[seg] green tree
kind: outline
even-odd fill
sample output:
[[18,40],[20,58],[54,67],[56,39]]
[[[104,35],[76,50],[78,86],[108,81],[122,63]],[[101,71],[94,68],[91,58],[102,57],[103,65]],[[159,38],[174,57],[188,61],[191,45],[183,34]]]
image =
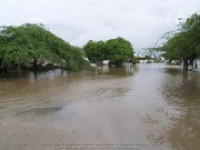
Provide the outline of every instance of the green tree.
[[103,61],[105,58],[106,53],[105,53],[107,48],[106,43],[102,41],[100,41],[96,42],[91,40],[83,47],[85,54],[86,52],[86,55],[90,61],[94,63],[94,62],[99,61]]
[[132,44],[128,41],[120,37],[119,38],[113,39],[111,39],[106,42],[107,44],[107,52],[108,52],[106,56],[106,60],[107,59],[111,61],[111,63],[115,64],[117,66],[121,66],[123,62],[129,59],[132,59],[133,57],[133,49]]
[[110,60],[111,65],[112,64],[114,64],[117,66],[121,66],[123,62],[129,59],[132,59],[133,57],[133,48],[130,42],[120,37],[119,38],[113,39],[111,39],[105,42],[101,41],[96,42],[92,41],[89,41],[83,48],[84,51],[91,62],[101,61],[106,60]]
[[177,59],[181,60],[181,58],[184,62],[183,68],[186,70],[188,70],[188,60],[193,66],[193,61],[198,58],[199,58],[200,54],[200,15],[194,14],[189,18],[187,20],[176,33],[174,33],[172,37],[168,38],[166,43],[164,43],[162,47],[156,49],[156,50],[163,51],[165,52],[164,57],[171,60],[173,59]]
[[41,67],[44,62],[48,62],[48,64],[54,66],[58,66],[64,69],[73,70],[80,70],[85,66],[89,66],[87,62],[83,59],[83,55],[81,52],[80,48],[75,47],[66,42],[60,38],[56,36],[46,29],[44,27],[42,24],[36,25],[38,24],[24,24],[18,27],[10,26],[6,27],[6,26],[0,28],[0,68],[5,71],[7,70],[14,69],[21,70],[19,69],[30,68],[37,70],[39,65]]

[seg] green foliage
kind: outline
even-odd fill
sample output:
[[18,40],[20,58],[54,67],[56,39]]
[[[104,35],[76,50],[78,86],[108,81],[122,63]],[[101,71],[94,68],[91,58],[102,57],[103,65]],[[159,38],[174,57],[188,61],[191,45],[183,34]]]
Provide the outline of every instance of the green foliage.
[[106,55],[105,53],[107,48],[106,43],[102,41],[95,42],[95,41],[90,40],[83,48],[84,51],[86,55],[91,62],[102,61],[105,59],[105,55]]
[[130,42],[124,39],[119,37],[120,38],[115,39],[112,39],[107,41],[108,47],[108,52],[109,52],[107,56],[107,59],[114,63],[118,66],[120,66],[122,62],[133,58],[133,50],[132,46]]
[[188,18],[187,21],[182,25],[181,29],[170,38],[168,40],[163,46],[159,48],[160,51],[164,51],[165,53],[163,56],[168,59],[174,59],[193,60],[200,57],[200,52],[200,15],[195,14]]
[[63,40],[59,38],[44,28],[43,24],[36,25],[38,24],[24,24],[18,27],[8,26],[1,27],[0,32],[0,69],[7,70],[11,69],[15,69],[19,70],[21,69],[28,68],[36,70],[38,66],[42,66],[45,62],[49,65],[55,66],[55,65],[60,67],[64,69],[75,70],[79,70],[86,66],[90,65],[83,59],[83,55],[80,49],[71,45]]
[[122,62],[133,58],[133,50],[132,46],[130,42],[120,37],[119,38],[113,39],[111,39],[105,42],[101,41],[96,42],[92,41],[89,41],[83,48],[83,49],[87,56],[90,61],[93,62],[106,60],[110,60],[112,64],[119,66],[123,63]]

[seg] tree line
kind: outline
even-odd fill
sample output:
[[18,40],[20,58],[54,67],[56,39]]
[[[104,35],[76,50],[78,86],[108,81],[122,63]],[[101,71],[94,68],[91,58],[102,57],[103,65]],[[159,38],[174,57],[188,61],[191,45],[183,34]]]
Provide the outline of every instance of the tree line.
[[40,69],[50,68],[57,67],[68,70],[75,71],[86,69],[90,68],[89,62],[84,59],[84,57],[88,57],[91,62],[101,61],[109,59],[112,63],[120,66],[124,60],[132,59],[133,55],[133,50],[132,46],[130,42],[120,37],[115,39],[111,39],[105,42],[101,41],[95,42],[90,40],[83,48],[78,47],[70,45],[69,43],[58,37],[45,28],[43,24],[33,24],[27,23],[20,26],[0,26],[0,72],[5,72],[5,73],[9,70],[23,70],[27,69],[36,71]]

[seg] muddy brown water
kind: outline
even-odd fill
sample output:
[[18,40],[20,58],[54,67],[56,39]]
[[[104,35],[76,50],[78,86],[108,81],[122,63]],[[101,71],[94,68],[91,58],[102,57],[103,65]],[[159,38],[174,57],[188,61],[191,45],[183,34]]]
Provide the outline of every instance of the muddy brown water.
[[89,150],[133,150],[137,149],[144,150],[199,150],[200,146],[200,71],[183,73],[179,66],[169,66],[162,64],[140,64],[133,66],[127,63],[127,67],[121,68],[110,68],[104,67],[100,70],[94,72],[68,73],[57,70],[34,74],[30,72],[21,74],[12,73],[6,77],[0,77],[0,150],[74,150],[78,149]]

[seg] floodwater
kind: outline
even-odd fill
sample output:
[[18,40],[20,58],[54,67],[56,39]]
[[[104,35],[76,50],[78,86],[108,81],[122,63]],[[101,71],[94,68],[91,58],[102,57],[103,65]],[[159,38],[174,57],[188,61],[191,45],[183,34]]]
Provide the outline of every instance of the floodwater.
[[164,64],[143,64],[133,65],[127,64],[126,68],[110,68],[104,67],[100,70],[93,72],[70,73],[57,70],[34,74],[29,72],[21,74],[12,73],[6,77],[0,77],[0,149],[3,150],[101,150],[184,150],[199,150],[200,146],[200,71],[183,73],[180,66],[168,66]]

